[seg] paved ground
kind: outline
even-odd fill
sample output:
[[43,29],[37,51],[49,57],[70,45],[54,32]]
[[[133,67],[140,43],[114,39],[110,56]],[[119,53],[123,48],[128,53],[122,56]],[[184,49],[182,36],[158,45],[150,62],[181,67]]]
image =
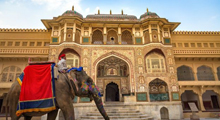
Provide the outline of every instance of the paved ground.
[[[200,120],[220,120],[220,118],[200,118]],[[40,120],[42,118],[38,117],[33,117],[32,120]],[[5,117],[0,117],[0,120],[6,120]],[[188,118],[184,118],[186,119],[182,119],[185,120],[191,120]],[[24,120],[22,117],[20,120]],[[12,120],[10,118],[7,120]]]

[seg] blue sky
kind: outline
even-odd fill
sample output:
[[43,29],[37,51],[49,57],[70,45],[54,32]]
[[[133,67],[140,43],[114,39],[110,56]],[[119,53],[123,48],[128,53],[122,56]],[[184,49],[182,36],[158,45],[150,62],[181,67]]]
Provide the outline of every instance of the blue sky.
[[55,0],[0,0],[0,28],[18,28],[45,29],[44,25],[42,24],[41,19],[51,19],[60,15],[67,10],[71,10],[73,4],[75,6],[75,10],[80,13],[85,17],[89,14],[97,14],[99,8],[101,14],[109,14],[110,8],[113,14],[120,14],[123,8],[124,14],[134,15],[138,18],[145,13],[148,7],[149,11],[157,13],[161,18],[165,18],[172,22],[182,22],[176,30],[179,31],[220,31],[220,0],[116,0]]

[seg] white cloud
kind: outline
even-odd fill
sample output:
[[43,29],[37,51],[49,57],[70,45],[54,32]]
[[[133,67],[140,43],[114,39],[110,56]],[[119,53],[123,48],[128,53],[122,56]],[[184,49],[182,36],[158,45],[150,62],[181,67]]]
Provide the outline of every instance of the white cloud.
[[52,10],[59,9],[63,11],[67,10],[71,10],[73,5],[75,7],[73,8],[77,11],[81,11],[82,10],[80,5],[80,1],[82,0],[32,0],[32,2],[33,2],[40,5],[46,5],[46,6],[48,10]]
[[1,10],[0,12],[0,16],[2,14]]
[[91,12],[90,11],[90,8],[88,8],[84,11],[87,13]]

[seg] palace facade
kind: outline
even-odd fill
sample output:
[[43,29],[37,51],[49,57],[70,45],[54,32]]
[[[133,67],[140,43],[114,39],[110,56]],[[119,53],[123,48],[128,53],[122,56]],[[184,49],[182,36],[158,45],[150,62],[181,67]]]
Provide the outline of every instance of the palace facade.
[[[42,23],[45,25],[46,29],[14,29],[0,28],[0,104],[1,112],[4,112],[4,100],[7,93],[12,84],[28,64],[29,57],[33,61],[53,61],[58,62],[58,55],[66,53],[68,67],[77,67],[82,66],[87,73],[95,82],[103,96],[103,101],[108,102],[115,101],[127,103],[135,103],[147,106],[139,109],[145,112],[159,119],[161,110],[167,112],[169,119],[179,119],[190,116],[192,112],[188,103],[193,103],[197,106],[200,117],[211,117],[220,112],[220,32],[204,31],[174,31],[181,22],[171,22],[164,18],[160,18],[156,13],[148,11],[138,18],[136,16],[124,14],[112,14],[111,10],[109,14],[101,14],[87,15],[84,19],[81,14],[75,11],[73,6],[72,10],[68,10],[61,15],[50,19],[41,19]],[[78,103],[87,101],[87,98],[76,98],[74,101]]]

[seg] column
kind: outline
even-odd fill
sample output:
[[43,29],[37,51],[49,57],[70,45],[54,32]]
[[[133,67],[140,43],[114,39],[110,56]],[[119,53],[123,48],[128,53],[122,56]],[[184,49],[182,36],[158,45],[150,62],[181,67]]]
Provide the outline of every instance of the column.
[[103,43],[106,44],[107,42],[107,30],[106,25],[104,25],[103,30]]
[[203,104],[202,93],[197,95],[199,96],[200,107],[201,111],[205,111],[204,105]]
[[151,24],[149,24],[149,29],[150,39],[151,44],[152,42],[152,35]]
[[140,27],[140,35],[142,38],[142,44],[146,43],[145,42],[144,36],[143,33],[143,29],[144,28]]
[[118,43],[121,44],[122,43],[121,38],[121,26],[119,24],[118,29]]
[[81,32],[80,41],[80,45],[82,42],[82,38],[84,34],[84,26],[82,24],[81,28]]
[[195,81],[198,81],[197,73],[197,69],[194,63],[193,65],[193,72]]
[[73,30],[72,41],[75,41],[75,37],[76,29],[76,23],[74,23],[73,26]]
[[59,44],[61,41],[61,26],[59,24],[59,34],[58,32],[59,40]]
[[160,31],[159,24],[157,24],[158,37],[158,41],[161,42]]
[[135,26],[133,24],[132,30],[132,34],[133,44],[135,44],[135,36],[134,38],[135,32]]
[[89,28],[90,41],[90,45],[92,42],[92,25],[90,25]]
[[66,36],[67,26],[66,28],[67,24],[66,22],[64,25],[64,40],[62,41],[66,41]]

